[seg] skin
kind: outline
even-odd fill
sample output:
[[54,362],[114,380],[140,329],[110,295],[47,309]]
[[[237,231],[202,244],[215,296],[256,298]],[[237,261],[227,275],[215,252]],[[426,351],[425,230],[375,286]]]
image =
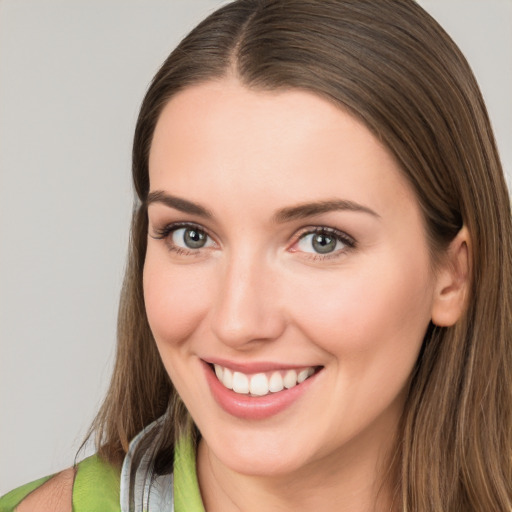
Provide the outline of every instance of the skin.
[[[460,315],[467,252],[464,235],[449,251],[445,267],[433,269],[418,202],[389,151],[355,118],[313,93],[302,91],[261,92],[247,89],[231,77],[190,87],[169,100],[157,124],[149,157],[150,192],[161,192],[197,203],[212,214],[207,218],[197,213],[185,213],[158,200],[148,206],[149,228],[144,277],[144,292],[149,322],[165,367],[202,434],[197,458],[200,489],[208,512],[240,510],[390,510],[391,490],[384,478],[412,369],[431,318],[448,326]],[[323,367],[305,393],[284,410],[268,418],[256,420],[242,419],[227,413],[215,401],[206,380],[202,361],[214,357],[241,364],[263,362]],[[343,199],[373,211],[338,210],[275,222],[276,211],[306,203]],[[349,235],[354,241],[353,248],[339,241],[332,253],[318,255],[307,234],[315,227],[328,227]],[[208,234],[207,244],[201,249],[187,249],[179,232],[162,237],[162,229],[175,222],[195,223]]]

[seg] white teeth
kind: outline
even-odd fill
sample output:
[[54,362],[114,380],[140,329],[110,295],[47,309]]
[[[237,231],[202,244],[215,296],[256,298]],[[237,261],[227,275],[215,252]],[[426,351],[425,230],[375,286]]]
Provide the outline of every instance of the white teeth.
[[303,382],[308,378],[315,373],[314,367],[310,367],[297,370],[284,370],[265,373],[259,373],[251,375],[247,375],[241,372],[233,371],[220,365],[214,364],[214,370],[218,379],[226,388],[231,389],[237,393],[255,396],[265,396],[271,392],[276,393],[281,391],[285,388],[290,389]]
[[269,393],[269,385],[267,377],[264,373],[259,373],[252,376],[250,380],[250,384],[249,389],[251,394],[258,396],[263,396]]
[[249,381],[248,376],[244,374],[239,372],[233,372],[233,379],[232,383],[233,385],[233,389],[236,393],[245,394],[249,393]]
[[228,389],[232,389],[233,387],[233,376],[232,372],[228,369],[227,368],[223,368],[223,373],[221,382],[222,382],[224,386]]
[[310,370],[306,369],[301,371],[300,371],[297,376],[297,382],[300,383],[301,383],[306,380],[309,375],[308,371]]
[[272,392],[278,392],[284,389],[284,385],[282,375],[278,372],[273,372],[270,379],[269,384],[269,390]]
[[284,385],[287,389],[289,389],[293,387],[297,384],[297,372],[294,370],[288,370],[283,379]]

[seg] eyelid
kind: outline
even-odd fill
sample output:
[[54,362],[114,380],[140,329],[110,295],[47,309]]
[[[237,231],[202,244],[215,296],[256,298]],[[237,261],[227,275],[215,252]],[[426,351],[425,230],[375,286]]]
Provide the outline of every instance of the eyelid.
[[327,226],[321,225],[314,225],[310,226],[307,226],[299,230],[297,239],[309,234],[316,233],[328,233],[336,236],[352,244],[355,244],[355,239],[350,235],[344,231],[339,229]]
[[166,224],[162,227],[153,227],[154,235],[149,234],[152,238],[157,239],[162,239],[171,234],[172,232],[182,228],[193,228],[203,232],[214,241],[214,238],[205,227],[199,224],[192,222],[186,222],[173,222]]

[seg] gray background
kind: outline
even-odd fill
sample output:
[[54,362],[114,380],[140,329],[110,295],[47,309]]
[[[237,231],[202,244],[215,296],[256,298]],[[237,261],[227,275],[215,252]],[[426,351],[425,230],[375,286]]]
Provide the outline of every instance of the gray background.
[[[0,494],[25,482],[69,466],[106,389],[113,361],[117,302],[123,271],[132,198],[130,178],[130,146],[137,110],[149,80],[176,42],[222,0],[97,0],[0,0]],[[473,67],[486,98],[506,170],[512,173],[512,0],[424,0],[420,2],[435,16],[462,48]]]

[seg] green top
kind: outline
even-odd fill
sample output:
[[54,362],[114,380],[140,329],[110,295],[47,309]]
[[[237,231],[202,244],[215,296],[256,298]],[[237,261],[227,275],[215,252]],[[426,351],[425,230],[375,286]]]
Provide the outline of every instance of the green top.
[[174,496],[175,512],[205,512],[201,497],[197,478],[196,461],[196,454],[193,444],[190,439],[182,439],[176,444],[174,463]]
[[[96,454],[78,463],[76,476],[74,481],[72,494],[73,512],[120,512],[120,471],[103,460]],[[204,512],[197,479],[195,451],[192,442],[188,439],[184,439],[177,444],[175,452],[174,475],[174,490],[175,512]],[[0,512],[13,512],[26,496],[49,480],[53,474],[17,488],[0,498]]]

